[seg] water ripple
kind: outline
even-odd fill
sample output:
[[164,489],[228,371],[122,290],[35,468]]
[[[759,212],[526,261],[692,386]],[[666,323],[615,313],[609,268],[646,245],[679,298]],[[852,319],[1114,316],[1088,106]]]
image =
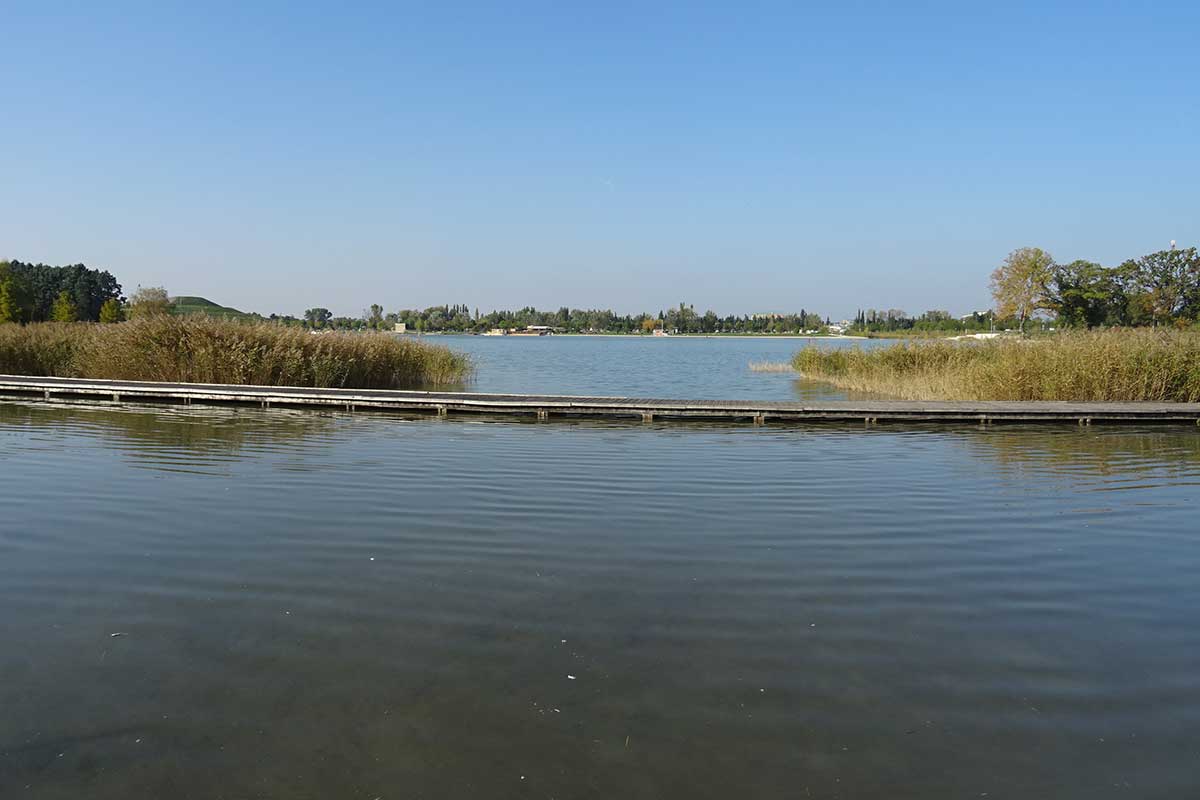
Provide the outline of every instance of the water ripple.
[[1200,544],[1195,524],[1200,434],[1190,429],[739,427],[574,422],[535,424],[300,412],[0,403],[0,465],[6,497],[0,522],[0,615],[9,645],[0,657],[0,793],[113,797],[161,795],[389,796],[397,786],[421,786],[428,796],[775,796],[805,785],[817,796],[899,797],[1018,796],[1097,797],[1127,782],[1138,796],[1186,796],[1195,785],[1191,744],[1200,734]]

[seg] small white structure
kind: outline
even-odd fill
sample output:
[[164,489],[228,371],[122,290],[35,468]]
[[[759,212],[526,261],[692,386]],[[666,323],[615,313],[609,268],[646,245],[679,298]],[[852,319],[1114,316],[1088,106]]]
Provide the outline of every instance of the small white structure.
[[407,324],[402,322],[394,323],[394,333],[407,333]]

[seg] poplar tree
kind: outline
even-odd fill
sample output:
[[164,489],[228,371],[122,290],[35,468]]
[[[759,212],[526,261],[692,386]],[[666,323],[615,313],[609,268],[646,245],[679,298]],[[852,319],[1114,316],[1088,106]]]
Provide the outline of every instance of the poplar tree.
[[99,313],[98,322],[106,324],[116,323],[123,320],[124,314],[120,301],[114,298],[110,298],[103,303],[100,309]]
[[71,298],[70,293],[66,291],[62,291],[57,296],[51,308],[51,320],[55,322],[75,322],[78,318],[78,314],[77,309]]

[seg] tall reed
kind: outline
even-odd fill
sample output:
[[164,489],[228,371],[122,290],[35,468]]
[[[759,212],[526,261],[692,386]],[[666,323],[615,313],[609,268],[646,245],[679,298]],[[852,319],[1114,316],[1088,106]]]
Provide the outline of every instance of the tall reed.
[[83,343],[89,339],[91,326],[57,323],[36,323],[22,326],[14,323],[0,324],[0,373],[22,375],[67,377],[75,374],[76,357]]
[[1043,339],[1016,339],[910,342],[872,349],[826,350],[816,346],[805,347],[794,356],[793,365],[802,375],[850,390],[878,393],[909,400],[1052,400],[1075,401],[1200,401],[1200,333],[1151,329],[1112,329],[1103,331],[1067,332]]
[[460,383],[469,377],[473,369],[468,357],[447,348],[379,333],[330,333],[314,336],[303,330],[264,323],[251,324],[193,316],[179,317],[163,315],[112,325],[38,323],[24,326],[0,324],[0,373],[179,382],[351,388],[407,388]]

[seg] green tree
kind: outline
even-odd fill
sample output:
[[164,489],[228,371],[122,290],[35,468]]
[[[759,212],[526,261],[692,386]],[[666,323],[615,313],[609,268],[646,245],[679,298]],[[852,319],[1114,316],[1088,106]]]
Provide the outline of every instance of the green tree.
[[1055,265],[1051,282],[1046,295],[1046,307],[1057,314],[1061,324],[1071,327],[1095,327],[1101,325],[1119,325],[1128,323],[1127,307],[1128,303],[1121,271],[1108,269],[1096,263],[1083,260],[1077,260],[1065,265]]
[[124,319],[124,311],[119,300],[111,298],[102,303],[97,320],[101,323],[108,324],[120,322]]
[[70,293],[64,290],[60,292],[51,309],[50,319],[55,322],[75,322],[78,318],[78,311],[76,306],[71,297]]
[[991,276],[991,290],[996,301],[999,317],[1017,317],[1023,332],[1026,320],[1039,310],[1048,308],[1047,293],[1053,274],[1054,261],[1050,254],[1036,247],[1024,247],[1011,252],[1000,266],[995,269]]
[[0,323],[13,323],[20,322],[23,317],[23,311],[18,294],[18,290],[13,279],[9,278],[0,282]]
[[42,321],[50,318],[53,305],[63,291],[68,292],[75,307],[79,319],[97,320],[100,307],[109,298],[120,298],[121,286],[111,274],[105,271],[90,269],[82,264],[57,267],[40,264],[30,264],[14,261],[8,264],[8,271],[19,280],[22,296],[22,318],[26,320]]
[[158,316],[170,313],[171,303],[166,289],[162,287],[143,287],[139,286],[131,298],[127,311],[129,318],[134,319]]
[[1200,254],[1193,248],[1159,251],[1124,263],[1118,268],[1128,281],[1132,304],[1156,324],[1162,324],[1177,320],[1194,320],[1200,317]]
[[0,323],[13,322],[22,322],[28,318],[29,293],[27,285],[20,274],[12,269],[11,263],[5,261],[0,263]]
[[332,320],[333,316],[332,312],[325,308],[318,307],[307,309],[304,313],[304,318],[311,328],[323,328]]

